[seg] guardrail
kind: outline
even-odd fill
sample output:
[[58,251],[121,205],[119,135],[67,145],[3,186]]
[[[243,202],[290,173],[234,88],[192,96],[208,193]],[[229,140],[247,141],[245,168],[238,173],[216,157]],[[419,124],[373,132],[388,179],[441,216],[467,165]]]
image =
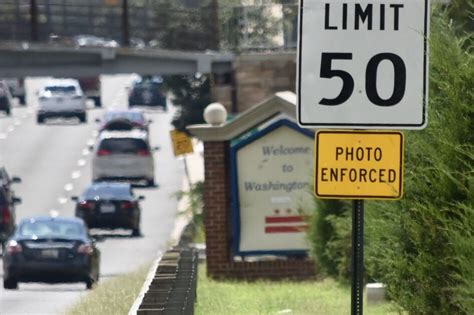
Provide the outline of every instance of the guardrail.
[[[161,257],[152,280],[149,285],[148,290],[144,294],[141,302],[136,310],[136,314],[143,315],[154,314],[178,314],[189,315],[194,314],[194,304],[196,300],[197,294],[198,252],[193,248],[181,247],[175,247],[169,250]],[[135,313],[135,310],[129,313]]]

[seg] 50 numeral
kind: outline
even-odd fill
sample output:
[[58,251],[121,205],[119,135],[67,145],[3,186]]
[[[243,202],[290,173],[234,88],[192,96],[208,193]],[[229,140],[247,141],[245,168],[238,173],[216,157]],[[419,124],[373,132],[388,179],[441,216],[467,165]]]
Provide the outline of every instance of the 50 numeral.
[[[378,106],[392,106],[398,104],[404,97],[406,86],[406,68],[404,62],[398,55],[391,53],[381,53],[372,57],[367,64],[365,76],[365,89],[369,101]],[[341,78],[343,85],[341,90],[338,96],[332,99],[322,98],[319,103],[320,105],[334,106],[339,105],[347,101],[352,95],[354,88],[354,79],[348,71],[332,69],[332,60],[352,60],[352,53],[333,53],[322,53],[321,58],[321,62],[320,77],[329,79],[335,77]],[[385,99],[380,96],[377,89],[377,71],[380,63],[385,60],[390,61],[394,69],[394,74],[393,91],[391,96]]]

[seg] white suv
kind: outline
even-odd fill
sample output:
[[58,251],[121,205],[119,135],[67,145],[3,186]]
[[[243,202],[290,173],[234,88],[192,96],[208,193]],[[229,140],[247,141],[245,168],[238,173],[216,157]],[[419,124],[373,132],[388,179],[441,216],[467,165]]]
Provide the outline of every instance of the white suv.
[[87,122],[86,109],[86,99],[77,80],[73,79],[56,79],[51,81],[40,90],[38,92],[38,100],[37,121],[39,124],[43,123],[46,118],[53,117],[76,117],[83,123]]
[[154,161],[151,148],[148,141],[148,137],[146,132],[139,130],[125,131],[105,131],[100,134],[97,142],[93,151],[92,164],[92,173],[93,181],[108,180],[123,180],[140,181],[145,180],[148,186],[155,186],[154,175]]

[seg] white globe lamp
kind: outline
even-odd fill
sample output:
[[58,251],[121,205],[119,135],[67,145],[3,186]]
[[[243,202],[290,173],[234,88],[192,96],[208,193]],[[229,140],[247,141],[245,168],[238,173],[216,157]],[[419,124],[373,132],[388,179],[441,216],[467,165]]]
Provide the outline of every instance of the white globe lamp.
[[205,108],[204,113],[204,119],[207,123],[215,126],[223,124],[226,121],[227,117],[227,111],[225,107],[220,103],[211,103]]

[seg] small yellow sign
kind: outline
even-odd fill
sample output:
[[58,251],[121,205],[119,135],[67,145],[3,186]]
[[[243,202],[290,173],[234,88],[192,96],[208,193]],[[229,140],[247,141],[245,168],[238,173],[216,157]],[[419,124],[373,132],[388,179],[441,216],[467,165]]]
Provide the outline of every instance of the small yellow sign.
[[403,133],[395,131],[369,131],[319,130],[315,138],[315,179],[314,192],[317,198],[342,199],[401,199],[403,192]]
[[174,155],[176,156],[185,155],[183,154],[193,153],[193,147],[191,139],[186,133],[176,130],[171,130],[170,133],[173,145]]

